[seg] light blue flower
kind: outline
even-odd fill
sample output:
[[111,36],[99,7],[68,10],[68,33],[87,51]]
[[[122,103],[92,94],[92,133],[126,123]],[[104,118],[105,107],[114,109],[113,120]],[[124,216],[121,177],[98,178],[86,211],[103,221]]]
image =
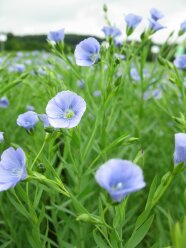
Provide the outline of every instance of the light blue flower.
[[122,36],[118,36],[114,38],[114,43],[116,47],[121,47],[122,46],[124,42],[123,38],[120,37]]
[[3,58],[0,57],[0,66],[3,62]]
[[137,70],[133,65],[130,71],[130,74],[133,80],[137,82],[141,80],[140,76]]
[[34,50],[33,52],[32,50],[32,55],[35,56],[39,55],[39,51],[38,50]]
[[80,89],[84,88],[85,85],[83,81],[82,80],[78,80],[77,83],[78,87],[82,88]]
[[186,20],[182,22],[180,26],[180,29],[184,32],[186,32]]
[[175,142],[174,159],[174,163],[177,164],[182,162],[186,163],[186,134],[184,133],[176,133],[175,136]]
[[44,128],[51,127],[51,126],[48,120],[48,116],[45,114],[40,114],[38,115],[44,126]]
[[163,18],[164,16],[164,14],[162,12],[155,8],[152,8],[150,11],[151,18],[155,21],[156,21]]
[[14,71],[17,72],[22,73],[25,69],[25,65],[21,64],[16,64],[14,67]]
[[28,59],[26,60],[25,61],[26,66],[27,65],[31,65],[32,64],[32,60]]
[[162,98],[162,91],[159,89],[154,89],[152,92],[152,96],[156,99],[158,100]]
[[19,115],[17,119],[17,122],[18,126],[24,127],[27,131],[28,131],[34,128],[38,121],[39,121],[38,116],[35,112],[31,111],[28,111],[24,113]]
[[114,38],[121,35],[121,33],[120,29],[116,28],[118,27],[110,26],[104,26],[102,29],[102,30],[104,33],[106,37],[113,37]]
[[146,186],[145,185],[145,184],[142,171],[140,167],[130,161],[126,160],[118,159],[111,159],[101,166],[100,165],[99,169],[96,171],[95,178],[98,184],[106,190],[107,190],[113,200],[117,202],[121,202],[125,197],[127,195],[131,193],[139,190]]
[[57,31],[50,31],[48,35],[48,40],[56,42],[56,43],[64,40],[64,29],[61,29]]
[[148,90],[144,92],[143,97],[144,100],[148,100],[151,96],[151,92]]
[[16,53],[16,54],[18,58],[19,58],[23,57],[23,52],[19,51]]
[[41,66],[38,71],[40,75],[41,75],[45,76],[46,74],[46,72]]
[[0,191],[3,191],[13,187],[20,181],[25,179],[27,177],[26,168],[26,160],[24,152],[21,148],[14,149],[13,147],[10,147],[3,152],[1,156],[0,167]]
[[149,18],[149,26],[150,30],[154,33],[160,30],[165,28],[165,26],[164,26],[158,22],[151,18]]
[[4,132],[0,132],[0,142],[1,144],[4,140]]
[[135,29],[140,22],[142,21],[142,17],[131,13],[125,16],[125,22],[127,23],[127,27],[130,28]]
[[62,91],[49,101],[46,108],[46,113],[48,117],[48,120],[51,126],[55,128],[72,128],[78,125],[86,109],[86,103],[83,98],[76,94],[76,93],[69,91]]
[[94,38],[90,37],[82,41],[76,46],[74,54],[75,55],[76,63],[77,65],[82,66],[90,66],[94,64],[98,59],[99,57],[100,45],[98,41]]
[[93,92],[93,96],[96,97],[102,96],[101,95],[101,91],[99,90],[97,90]]
[[150,77],[150,73],[148,69],[146,68],[144,68],[143,71],[143,75],[145,78]]
[[174,61],[174,65],[179,69],[186,69],[186,55],[181,55],[177,57]]
[[35,110],[34,106],[30,105],[27,105],[26,108],[27,111],[34,111]]
[[2,96],[4,97],[0,98],[0,108],[7,108],[9,105],[9,101],[7,97],[6,96]]
[[123,54],[116,53],[115,52],[114,57],[121,60],[125,60],[126,58],[127,57]]

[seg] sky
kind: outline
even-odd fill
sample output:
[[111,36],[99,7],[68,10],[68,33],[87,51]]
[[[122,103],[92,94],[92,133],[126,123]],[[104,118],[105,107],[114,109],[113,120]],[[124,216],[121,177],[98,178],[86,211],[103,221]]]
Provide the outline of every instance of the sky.
[[178,30],[181,22],[186,21],[186,0],[104,0],[28,0],[0,0],[0,32],[10,32],[21,35],[26,34],[46,34],[50,31],[54,31],[65,27],[65,33],[72,33],[94,35],[104,37],[101,29],[105,24],[104,16],[102,7],[104,3],[108,5],[108,15],[112,24],[118,26],[124,33],[125,27],[124,16],[129,13],[137,14],[143,16],[143,21],[137,28],[132,38],[138,39],[138,38],[145,27],[148,27],[149,10],[154,7],[162,11],[166,16],[161,20],[161,24],[165,25],[166,29],[158,32],[154,36],[154,40],[158,42],[163,42],[172,30]]

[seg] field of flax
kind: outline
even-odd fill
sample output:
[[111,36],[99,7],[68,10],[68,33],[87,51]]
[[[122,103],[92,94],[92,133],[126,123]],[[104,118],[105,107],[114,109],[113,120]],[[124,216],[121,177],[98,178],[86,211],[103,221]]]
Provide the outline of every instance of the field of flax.
[[[108,21],[106,5],[105,9],[106,24],[103,30],[106,40],[99,42],[91,36],[79,43],[71,53],[65,53],[64,29],[50,32],[48,36],[49,52],[21,52],[0,54],[0,151],[1,155],[0,170],[0,248],[42,248],[46,247],[83,248],[88,247],[111,248],[161,248],[165,247],[186,248],[186,221],[185,217],[186,205],[185,193],[186,177],[184,164],[186,160],[186,71],[186,55],[175,55],[175,48],[169,45],[169,40],[174,33],[171,33],[166,43],[158,47],[152,46],[151,40],[154,34],[164,27],[160,24],[163,13],[153,8],[150,13],[149,25],[142,34],[140,42],[130,41],[130,37],[141,21],[141,16],[130,14],[125,17],[127,38],[121,43],[117,38],[121,32]],[[184,21],[177,36],[185,36],[186,26]]]

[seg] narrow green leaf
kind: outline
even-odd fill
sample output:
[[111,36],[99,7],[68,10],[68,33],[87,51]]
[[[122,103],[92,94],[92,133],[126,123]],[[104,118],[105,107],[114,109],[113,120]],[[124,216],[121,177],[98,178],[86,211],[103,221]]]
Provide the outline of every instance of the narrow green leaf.
[[125,248],[135,248],[143,239],[147,233],[153,221],[154,217],[154,215],[151,215],[143,225],[142,225],[137,229],[135,229],[129,240],[126,245]]
[[109,247],[103,238],[98,234],[97,235],[97,231],[96,228],[93,232],[93,236],[96,243],[98,247],[104,248],[108,248]]
[[151,205],[152,200],[155,192],[157,188],[158,176],[155,176],[151,185],[148,196],[147,202],[145,208],[146,209],[148,209]]

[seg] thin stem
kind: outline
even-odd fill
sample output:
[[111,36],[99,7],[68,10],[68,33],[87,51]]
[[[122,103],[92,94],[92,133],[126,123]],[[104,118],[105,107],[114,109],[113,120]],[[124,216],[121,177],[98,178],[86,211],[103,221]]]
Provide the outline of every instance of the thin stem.
[[39,152],[38,153],[30,167],[31,171],[33,167],[41,154],[44,148],[49,134],[47,132],[45,135],[44,141]]

